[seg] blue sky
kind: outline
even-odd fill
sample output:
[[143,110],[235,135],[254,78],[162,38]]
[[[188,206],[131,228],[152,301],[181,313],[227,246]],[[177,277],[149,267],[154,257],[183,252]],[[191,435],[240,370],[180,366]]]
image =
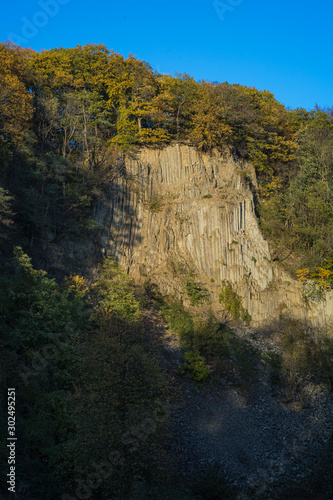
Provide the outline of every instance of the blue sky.
[[2,5],[0,25],[0,41],[7,40],[10,36],[13,40],[38,51],[58,47],[71,47],[88,43],[103,43],[109,48],[126,56],[131,53],[148,62],[153,68],[161,73],[188,73],[198,79],[242,84],[272,91],[278,101],[291,108],[301,107],[312,109],[316,103],[321,106],[333,106],[333,40],[332,33],[333,5],[332,1],[284,0],[275,1],[263,0],[220,0],[217,9],[214,0],[170,0],[162,2],[147,0],[136,1],[78,0],[16,0]]

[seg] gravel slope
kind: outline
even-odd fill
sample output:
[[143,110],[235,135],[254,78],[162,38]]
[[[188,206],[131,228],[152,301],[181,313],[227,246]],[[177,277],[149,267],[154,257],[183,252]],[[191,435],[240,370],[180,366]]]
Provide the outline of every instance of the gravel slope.
[[[228,386],[222,382],[214,386],[199,388],[190,381],[178,376],[177,371],[183,358],[176,337],[156,318],[150,320],[150,326],[159,332],[162,345],[160,357],[162,368],[175,377],[175,382],[181,394],[181,399],[173,404],[172,413],[174,418],[173,441],[174,450],[178,457],[178,472],[185,477],[195,477],[213,463],[219,463],[230,481],[241,492],[252,498],[272,498],[282,485],[298,483],[305,479],[317,464],[333,431],[333,394],[317,387],[313,392],[306,406],[302,409],[285,405],[279,397],[274,396],[267,380],[267,371],[263,364],[258,366],[258,379],[251,387],[250,392],[246,392]],[[265,338],[256,338],[256,347],[263,350],[267,347]],[[251,336],[249,330],[245,335]]]

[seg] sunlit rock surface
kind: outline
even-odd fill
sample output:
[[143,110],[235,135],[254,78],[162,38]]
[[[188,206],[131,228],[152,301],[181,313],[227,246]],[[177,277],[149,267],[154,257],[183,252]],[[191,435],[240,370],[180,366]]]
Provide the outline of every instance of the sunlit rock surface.
[[183,293],[182,280],[189,270],[194,271],[197,280],[209,290],[212,309],[218,314],[223,314],[219,298],[222,282],[230,282],[242,299],[242,304],[249,312],[255,324],[263,324],[282,314],[288,314],[298,319],[308,320],[315,325],[323,325],[333,320],[333,294],[319,304],[306,305],[302,297],[302,285],[294,280],[274,263],[272,263],[268,245],[260,231],[255,213],[254,195],[257,187],[254,169],[251,164],[236,160],[227,153],[200,153],[194,148],[184,144],[176,144],[161,148],[142,148],[134,158],[126,159],[124,177],[120,176],[107,200],[101,201],[96,210],[96,219],[103,227],[102,246],[106,253],[115,257],[133,276],[149,278],[158,284],[163,291],[169,293]]

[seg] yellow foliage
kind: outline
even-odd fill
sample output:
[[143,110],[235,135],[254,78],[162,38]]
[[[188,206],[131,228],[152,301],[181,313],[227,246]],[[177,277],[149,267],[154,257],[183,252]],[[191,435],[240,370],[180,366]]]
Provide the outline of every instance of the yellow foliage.
[[304,268],[296,271],[297,278],[301,281],[307,281],[309,279],[310,275],[309,269],[308,268]]
[[6,138],[9,137],[18,143],[22,138],[23,132],[33,117],[32,96],[27,88],[27,68],[26,64],[30,51],[17,47],[10,43],[0,43],[0,71],[1,77],[0,84],[0,132],[3,132]]
[[141,129],[141,130],[137,135],[139,142],[153,142],[157,143],[162,142],[166,142],[170,140],[170,134],[168,134],[165,130],[161,129]]
[[297,270],[296,273],[298,279],[304,282],[311,281],[317,284],[320,288],[325,290],[331,288],[333,284],[333,272],[320,266],[315,269],[315,272],[310,272],[308,268],[305,268]]
[[260,187],[260,193],[261,197],[268,198],[273,195],[274,195],[280,191],[281,191],[282,187],[282,180],[277,176],[272,176],[272,178],[269,183],[265,184],[265,185]]
[[77,295],[81,296],[82,297],[88,293],[89,289],[89,287],[85,281],[86,280],[82,277],[77,275],[69,275],[71,276],[65,278],[65,283],[68,288]]

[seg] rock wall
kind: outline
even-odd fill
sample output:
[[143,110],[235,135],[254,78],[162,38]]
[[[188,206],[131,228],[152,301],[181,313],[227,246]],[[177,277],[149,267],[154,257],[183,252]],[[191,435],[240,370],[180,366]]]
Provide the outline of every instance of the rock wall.
[[137,153],[136,158],[126,160],[126,174],[114,186],[107,200],[102,200],[96,210],[96,218],[103,227],[102,245],[105,252],[113,256],[135,277],[143,276],[152,278],[167,293],[184,292],[182,285],[187,274],[197,275],[195,279],[209,290],[211,306],[216,313],[224,315],[218,300],[222,282],[230,282],[242,299],[242,304],[250,313],[255,324],[262,324],[283,313],[321,326],[333,320],[333,294],[329,295],[320,305],[307,306],[302,298],[302,285],[294,280],[272,262],[268,246],[259,229],[255,212],[253,193],[257,187],[255,173],[251,164],[235,160],[228,154],[222,155],[216,151],[209,154],[197,152],[193,147],[182,144],[174,144],[161,149],[153,148],[143,148]]

